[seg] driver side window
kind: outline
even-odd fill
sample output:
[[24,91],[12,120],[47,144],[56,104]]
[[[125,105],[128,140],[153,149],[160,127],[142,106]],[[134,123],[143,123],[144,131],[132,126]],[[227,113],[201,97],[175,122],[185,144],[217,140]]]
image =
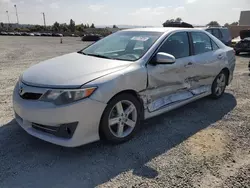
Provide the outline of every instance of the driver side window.
[[190,53],[189,48],[189,41],[187,32],[179,32],[170,36],[164,43],[160,48],[158,51],[159,52],[164,52],[173,55],[176,59],[186,57],[188,57]]

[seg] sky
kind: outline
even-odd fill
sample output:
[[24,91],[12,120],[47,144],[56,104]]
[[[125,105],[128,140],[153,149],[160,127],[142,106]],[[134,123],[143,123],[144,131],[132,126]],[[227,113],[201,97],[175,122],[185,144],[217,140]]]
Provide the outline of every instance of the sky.
[[83,23],[93,23],[96,25],[125,25],[148,26],[162,26],[162,23],[169,19],[180,17],[186,22],[196,25],[205,25],[209,22],[214,20],[218,21],[221,25],[238,21],[240,16],[240,11],[245,10],[250,10],[250,0],[0,0],[0,22],[8,22],[6,11],[9,11],[10,22],[14,23],[16,20],[14,5],[17,6],[19,18],[19,22],[23,24],[43,24],[42,12],[45,13],[47,25],[52,25],[56,20],[60,23],[68,23],[71,18],[78,24]]

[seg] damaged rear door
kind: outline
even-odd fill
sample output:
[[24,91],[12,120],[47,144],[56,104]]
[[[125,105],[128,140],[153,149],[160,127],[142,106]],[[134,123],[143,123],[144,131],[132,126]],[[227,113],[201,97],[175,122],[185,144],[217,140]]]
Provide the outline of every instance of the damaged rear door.
[[169,104],[188,99],[193,97],[193,94],[189,90],[191,89],[191,85],[187,81],[191,70],[186,68],[192,64],[192,60],[190,48],[189,37],[188,33],[181,31],[182,32],[177,32],[168,37],[156,52],[162,52],[167,53],[173,55],[176,59],[175,63],[171,64],[157,64],[149,63],[147,67],[148,73],[148,88],[141,94],[147,97],[147,107],[150,112],[155,111]]

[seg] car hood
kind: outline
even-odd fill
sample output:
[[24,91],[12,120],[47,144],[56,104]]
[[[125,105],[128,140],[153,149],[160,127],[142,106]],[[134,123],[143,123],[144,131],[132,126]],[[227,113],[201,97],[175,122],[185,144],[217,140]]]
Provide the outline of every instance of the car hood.
[[26,84],[33,86],[43,87],[60,88],[77,88],[88,82],[92,81],[101,77],[123,69],[129,66],[132,62],[128,61],[124,61],[107,59],[88,56],[82,54],[76,53],[71,53],[51,59],[50,59],[35,65],[26,70],[23,74],[21,80]]

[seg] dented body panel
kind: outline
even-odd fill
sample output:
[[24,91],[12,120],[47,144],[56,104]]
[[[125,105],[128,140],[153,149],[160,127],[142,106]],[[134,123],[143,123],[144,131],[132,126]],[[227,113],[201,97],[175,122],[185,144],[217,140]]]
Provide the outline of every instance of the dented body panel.
[[[227,85],[232,81],[236,61],[233,49],[226,46],[212,35],[202,30],[185,28],[145,28],[141,29],[132,29],[128,31],[138,32],[150,31],[162,33],[160,36],[138,60],[108,58],[102,57],[100,53],[93,57],[88,55],[74,53],[50,60],[45,63],[31,68],[29,72],[24,73],[22,82],[26,83],[28,88],[35,94],[38,90],[43,94],[49,89],[78,89],[95,88],[94,92],[85,98],[66,105],[58,106],[37,100],[27,102],[19,96],[18,92],[22,91],[27,87],[22,88],[17,84],[13,97],[14,108],[16,113],[16,117],[23,121],[20,122],[29,134],[53,143],[64,146],[73,147],[92,142],[100,139],[99,130],[100,124],[103,114],[112,98],[124,92],[132,94],[139,100],[144,111],[144,120],[169,111],[206,96],[210,95],[213,82],[219,73],[223,70],[227,71],[228,76]],[[172,35],[179,32],[186,32],[190,49],[188,56],[180,56],[171,62],[154,62],[155,55],[159,52],[166,55],[174,55],[167,52],[162,52],[158,50],[164,42]],[[32,129],[32,122],[44,125],[51,125],[53,126],[66,123],[78,122],[77,134],[71,139],[67,140],[58,138]],[[209,51],[196,55],[191,44],[192,39],[189,34],[192,32],[202,32],[209,36],[217,45],[218,49]],[[144,43],[148,38],[143,37],[132,37],[131,40],[140,40]],[[137,56],[129,52],[128,56]],[[56,66],[60,70],[54,72]],[[44,72],[39,72],[42,66]],[[124,51],[120,49],[114,52],[119,52]],[[54,115],[52,119],[50,117],[53,112]]]
[[197,55],[191,55],[187,57],[176,59],[175,63],[171,64],[161,64],[155,65],[150,63],[150,61],[159,48],[159,47],[168,37],[177,32],[172,29],[169,33],[165,33],[151,48],[142,58],[135,63],[124,69],[116,72],[97,80],[90,82],[87,86],[98,85],[101,89],[95,93],[91,98],[105,103],[118,93],[129,90],[136,91],[143,104],[144,110],[144,117],[146,119],[165,112],[203,97],[211,94],[211,90],[212,84],[217,75],[225,68],[226,68],[230,71],[228,84],[232,81],[235,64],[235,57],[231,48],[227,47],[211,35],[207,34],[221,47],[217,50]]

